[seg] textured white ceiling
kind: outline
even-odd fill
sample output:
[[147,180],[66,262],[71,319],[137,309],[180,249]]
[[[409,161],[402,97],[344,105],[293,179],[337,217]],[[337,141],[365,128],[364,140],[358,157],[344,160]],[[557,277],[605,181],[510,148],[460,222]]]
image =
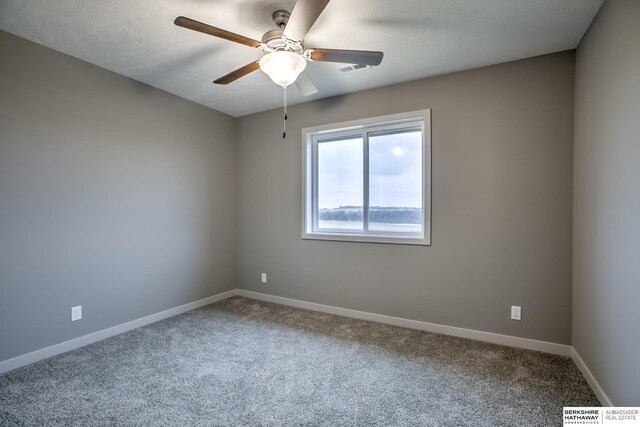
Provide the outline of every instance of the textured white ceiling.
[[[182,15],[257,39],[274,26],[270,13],[279,9],[291,10],[296,0],[0,0],[0,28],[6,31],[231,115],[240,116],[281,106],[283,92],[260,70],[227,86],[212,85],[213,80],[261,56],[261,51],[175,26],[173,22],[176,16]],[[315,95],[304,99],[294,87],[289,92],[290,104],[436,75],[575,48],[604,0],[332,0],[305,39],[305,47],[381,50],[386,54],[380,67],[348,73],[337,72],[338,63],[309,63],[306,70],[320,91]]]

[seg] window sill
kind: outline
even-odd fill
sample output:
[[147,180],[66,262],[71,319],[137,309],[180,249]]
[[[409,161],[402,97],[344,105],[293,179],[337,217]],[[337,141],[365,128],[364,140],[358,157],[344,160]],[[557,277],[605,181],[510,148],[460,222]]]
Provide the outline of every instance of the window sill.
[[431,239],[419,236],[413,237],[409,236],[405,237],[395,236],[373,235],[345,234],[325,233],[316,232],[310,233],[307,232],[302,234],[302,239],[307,240],[313,240],[336,241],[345,242],[366,243],[389,244],[411,245],[422,246],[431,246],[430,240]]

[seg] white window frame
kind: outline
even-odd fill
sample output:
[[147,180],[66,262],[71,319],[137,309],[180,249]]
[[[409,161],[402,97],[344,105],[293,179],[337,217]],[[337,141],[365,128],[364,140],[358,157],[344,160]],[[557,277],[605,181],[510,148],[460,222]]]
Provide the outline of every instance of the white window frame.
[[[302,162],[303,166],[302,181],[303,196],[302,201],[302,239],[359,242],[402,244],[431,246],[431,109],[410,112],[376,117],[318,126],[302,128]],[[423,177],[422,190],[423,233],[411,233],[365,230],[361,231],[347,230],[318,230],[317,225],[317,157],[317,140],[325,136],[363,135],[364,163],[364,185],[363,204],[368,207],[368,162],[368,133],[411,127],[422,127],[422,173]],[[366,224],[368,212],[364,208],[363,219]]]

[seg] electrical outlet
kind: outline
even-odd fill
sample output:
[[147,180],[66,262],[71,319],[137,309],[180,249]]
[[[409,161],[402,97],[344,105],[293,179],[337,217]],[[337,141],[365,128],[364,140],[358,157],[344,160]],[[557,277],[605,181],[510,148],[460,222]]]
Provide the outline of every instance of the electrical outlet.
[[263,283],[267,283],[267,275],[266,273],[262,273],[261,276],[261,282]]
[[521,306],[511,306],[511,319],[520,321],[521,319]]
[[76,321],[82,319],[82,306],[76,306],[71,308],[71,321]]

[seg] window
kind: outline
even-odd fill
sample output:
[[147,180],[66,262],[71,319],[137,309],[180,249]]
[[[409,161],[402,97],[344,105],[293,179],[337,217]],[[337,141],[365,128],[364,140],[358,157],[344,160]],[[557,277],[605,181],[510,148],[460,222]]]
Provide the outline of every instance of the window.
[[303,129],[304,194],[303,199],[303,239],[313,239],[430,245],[430,109],[416,112]]

